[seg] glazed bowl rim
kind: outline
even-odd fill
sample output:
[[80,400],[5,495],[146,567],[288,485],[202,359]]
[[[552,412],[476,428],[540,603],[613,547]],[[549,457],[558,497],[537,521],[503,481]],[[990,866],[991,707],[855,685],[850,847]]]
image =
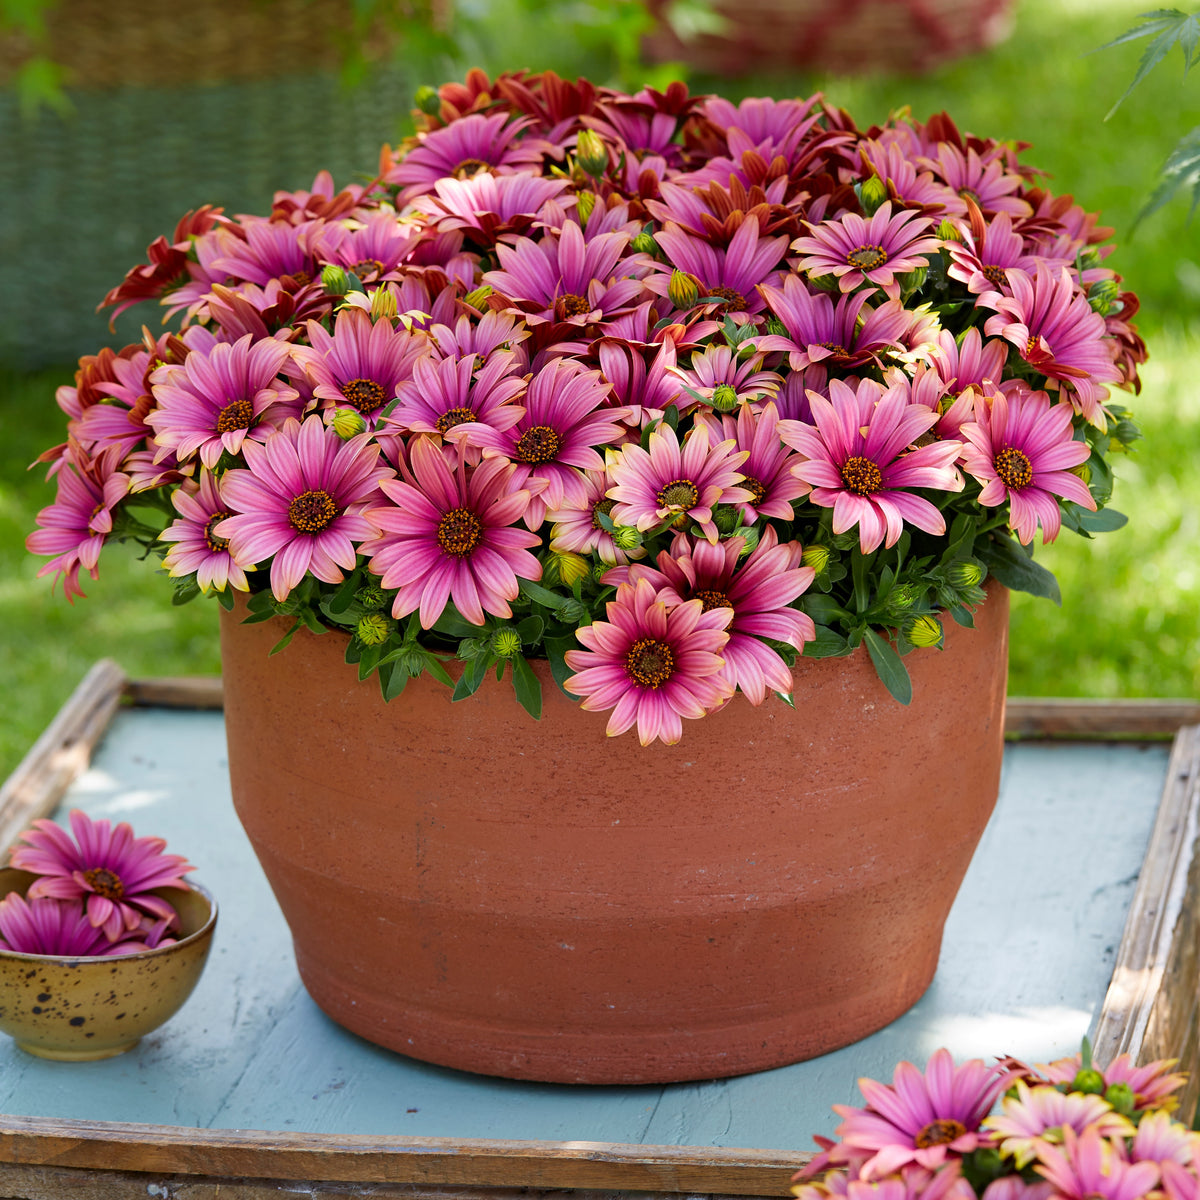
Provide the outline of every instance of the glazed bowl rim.
[[[114,955],[70,956],[34,954],[0,947],[0,961],[28,961],[41,964],[76,965],[91,963],[115,964],[126,961],[142,961],[186,948],[212,932],[218,913],[218,904],[211,892],[202,885],[188,880],[188,889],[201,895],[209,907],[208,917],[200,928],[186,937],[166,945],[162,945],[143,951]],[[163,890],[179,891],[183,889],[172,888]]]

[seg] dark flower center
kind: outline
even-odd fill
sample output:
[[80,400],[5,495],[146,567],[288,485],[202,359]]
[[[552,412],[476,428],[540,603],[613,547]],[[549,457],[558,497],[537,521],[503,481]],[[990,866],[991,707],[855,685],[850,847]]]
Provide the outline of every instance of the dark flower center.
[[1029,486],[1033,478],[1032,463],[1024,452],[1014,447],[1005,446],[994,457],[994,468],[997,475],[1008,487],[1019,490]]
[[966,1126],[954,1119],[940,1119],[932,1122],[923,1127],[916,1136],[915,1143],[916,1147],[922,1149],[938,1145],[949,1144],[966,1133]]
[[713,285],[705,287],[703,294],[709,296],[717,296],[726,302],[717,309],[718,314],[726,314],[731,312],[742,311],[746,309],[747,302],[744,296],[735,290],[722,286]]
[[454,169],[452,173],[457,179],[464,179],[473,176],[481,171],[490,169],[490,164],[475,158],[468,158],[461,161]]
[[346,400],[362,414],[369,414],[381,407],[386,399],[385,389],[376,381],[363,378],[358,378],[342,384],[341,391]]
[[964,187],[959,189],[958,193],[961,198],[971,201],[982,210],[983,205],[980,195],[974,190],[968,187]]
[[1005,268],[995,265],[982,265],[981,272],[989,282],[998,287],[1007,286],[1008,283]]
[[592,310],[592,306],[586,297],[575,294],[567,294],[560,299],[564,316],[568,317],[585,315]]
[[311,534],[319,533],[330,526],[339,514],[339,509],[333,497],[325,490],[309,490],[294,498],[288,506],[288,520],[292,527],[300,533]]
[[592,527],[599,530],[604,528],[600,520],[600,515],[606,515],[610,514],[617,501],[605,498],[599,501],[593,508]]
[[370,274],[381,275],[384,271],[384,265],[379,259],[364,259],[355,264],[351,269],[354,274],[361,280]]
[[675,670],[673,651],[668,643],[651,637],[643,637],[634,642],[628,652],[625,667],[627,675],[636,683],[644,687],[656,690],[669,681]]
[[94,892],[99,895],[112,901],[120,901],[126,892],[119,876],[106,868],[93,868],[83,872],[83,877]]
[[670,509],[689,510],[697,506],[699,502],[699,494],[698,489],[692,481],[684,479],[670,481],[658,492],[656,497],[659,507]]
[[242,399],[229,402],[219,411],[216,428],[218,433],[222,433],[249,428],[254,415],[252,402],[248,399]]
[[849,358],[849,352],[844,346],[838,343],[828,342],[818,343],[823,348],[830,350],[834,359],[845,359]]
[[888,256],[885,250],[879,245],[863,245],[849,252],[847,256],[847,261],[850,266],[866,272],[879,268],[887,262]]
[[760,504],[766,496],[767,490],[764,484],[756,478],[749,476],[745,476],[737,486],[738,486],[750,492],[752,496],[750,503],[754,505]]
[[733,609],[733,604],[724,593],[714,590],[700,590],[692,593],[691,599],[698,599],[702,601],[702,611],[706,612],[719,608]]
[[298,270],[298,271],[290,273],[289,277],[294,283],[296,290],[306,287],[313,281],[313,277],[305,270]]
[[215,553],[227,551],[229,544],[228,539],[217,536],[214,532],[215,525],[221,521],[232,516],[233,512],[225,511],[217,511],[212,514],[204,527],[204,537],[209,550]]
[[482,540],[483,532],[482,525],[478,518],[471,510],[460,507],[448,511],[440,519],[437,526],[436,539],[439,546],[445,553],[460,558],[468,557]]
[[880,469],[872,460],[859,456],[851,456],[841,467],[841,476],[845,487],[852,493],[864,496],[873,494],[882,488],[882,477]]
[[527,464],[534,465],[551,461],[556,457],[561,446],[561,439],[553,429],[544,425],[532,426],[521,434],[516,443],[515,452],[518,459]]
[[466,423],[474,422],[477,418],[477,414],[470,408],[460,407],[449,410],[441,415],[436,422],[436,428],[438,432],[444,435],[453,427]]

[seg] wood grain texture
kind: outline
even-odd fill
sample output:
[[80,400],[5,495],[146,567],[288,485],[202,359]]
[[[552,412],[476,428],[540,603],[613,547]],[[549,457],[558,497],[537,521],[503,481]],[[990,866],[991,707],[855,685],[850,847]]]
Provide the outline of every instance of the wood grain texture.
[[496,1188],[577,1189],[772,1196],[786,1195],[792,1174],[811,1158],[811,1154],[696,1146],[647,1146],[578,1141],[567,1143],[414,1137],[343,1136],[265,1131],[199,1129],[0,1115],[0,1162],[94,1170],[287,1180],[336,1180],[348,1183],[392,1183]]
[[51,813],[75,778],[87,767],[93,748],[103,734],[119,704],[127,677],[114,661],[104,658],[94,665],[42,735],[0,789],[0,851],[6,851],[18,835],[34,821]]
[[1190,1077],[1180,1101],[1180,1113],[1191,1114],[1200,1095],[1200,1013],[1197,987],[1200,976],[1200,725],[1181,728],[1175,739],[1162,798],[1142,870],[1130,907],[1116,964],[1097,1027],[1095,1055],[1103,1065],[1125,1052],[1141,1064],[1163,1058],[1177,1058]]
[[223,708],[223,689],[221,676],[179,676],[169,677],[137,678],[127,681],[124,693],[126,701],[134,705],[144,707],[188,708],[206,710],[219,710]]

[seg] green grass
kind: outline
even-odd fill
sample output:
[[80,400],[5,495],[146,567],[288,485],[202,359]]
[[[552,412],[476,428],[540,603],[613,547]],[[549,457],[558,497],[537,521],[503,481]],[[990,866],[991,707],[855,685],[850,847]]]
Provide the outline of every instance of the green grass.
[[[1120,468],[1114,504],[1131,518],[1127,529],[1087,542],[1067,533],[1038,557],[1059,575],[1065,606],[1014,596],[1010,690],[1014,695],[1183,696],[1200,694],[1200,479],[1194,465],[1200,457],[1200,350],[1195,318],[1200,301],[1200,221],[1188,226],[1186,203],[1177,202],[1128,235],[1157,170],[1180,134],[1200,122],[1200,86],[1183,84],[1177,59],[1158,69],[1108,124],[1101,118],[1131,79],[1141,50],[1137,45],[1086,57],[1086,53],[1131,25],[1145,0],[1040,0],[1022,6],[1014,38],[991,52],[920,79],[758,78],[749,82],[696,81],[727,94],[805,95],[818,87],[865,125],[908,103],[919,118],[946,108],[964,130],[1034,142],[1024,159],[1053,173],[1052,190],[1072,193],[1117,229],[1118,252],[1111,262],[1144,301],[1139,322],[1152,347],[1143,394],[1130,399],[1147,437]],[[64,368],[31,376],[0,376],[0,673],[5,689],[0,728],[0,778],[9,771],[97,657],[114,656],[130,674],[214,673],[219,669],[212,602],[172,609],[165,580],[120,547],[105,552],[99,582],[85,582],[88,598],[71,606],[36,573],[40,564],[22,546],[39,508],[53,500],[53,488],[25,467],[40,451],[64,437],[53,389],[72,374]],[[527,66],[552,66],[530,53]]]

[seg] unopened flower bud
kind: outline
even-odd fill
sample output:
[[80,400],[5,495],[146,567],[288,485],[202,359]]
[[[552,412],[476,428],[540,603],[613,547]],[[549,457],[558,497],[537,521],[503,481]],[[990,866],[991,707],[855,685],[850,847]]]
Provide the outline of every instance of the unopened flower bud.
[[606,171],[609,164],[608,150],[600,136],[592,129],[583,129],[578,136],[576,146],[576,162],[587,174],[598,177]]
[[386,320],[390,321],[396,318],[398,310],[395,294],[388,289],[381,287],[372,292],[370,314],[373,321]]
[[493,288],[489,285],[485,284],[471,291],[464,297],[465,303],[476,309],[482,309],[488,297],[493,294]]
[[885,607],[889,616],[895,618],[900,616],[912,608],[921,597],[924,588],[912,583],[902,583],[895,586],[888,595]]
[[521,652],[521,638],[519,632],[511,626],[503,626],[495,631],[492,636],[491,643],[492,648],[497,657],[509,660]]
[[1100,254],[1096,248],[1089,248],[1082,251],[1078,256],[1077,266],[1080,272],[1097,268],[1100,264],[1102,260]]
[[1119,307],[1120,287],[1114,279],[1101,279],[1092,284],[1088,291],[1087,298],[1092,310],[1106,317],[1114,308]]
[[472,660],[490,646],[490,640],[471,637],[460,639],[456,652],[456,657],[461,660],[466,661]]
[[590,561],[577,553],[566,551],[555,551],[548,556],[543,567],[543,583],[552,587],[559,583],[570,588],[577,580],[581,581],[587,578],[591,569]]
[[594,192],[582,191],[577,194],[576,201],[576,208],[581,224],[586,225],[595,206],[597,198]]
[[823,545],[814,543],[804,548],[802,555],[802,565],[810,568],[819,576],[827,567],[831,556],[829,548]]
[[810,285],[818,290],[834,293],[840,292],[840,287],[839,278],[834,275],[815,275],[809,274],[808,278]]
[[915,647],[935,647],[941,645],[943,634],[942,627],[937,617],[931,614],[922,614],[904,625],[904,636]]
[[731,385],[726,383],[716,386],[709,401],[716,411],[724,413],[731,412],[738,407],[739,399],[735,390]]
[[757,526],[751,527],[743,527],[738,532],[738,536],[743,539],[743,546],[739,553],[739,557],[743,557],[754,551],[757,547],[759,543],[761,534]]
[[772,315],[768,318],[767,325],[767,333],[779,336],[790,336],[787,328],[780,319]]
[[362,644],[369,646],[377,646],[387,641],[391,634],[393,626],[392,621],[381,612],[370,612],[360,618],[356,626],[355,635]]
[[865,214],[871,216],[887,200],[888,196],[886,184],[876,174],[860,185],[860,198]]
[[558,608],[557,615],[565,623],[571,625],[577,625],[589,617],[589,609],[586,605],[569,596]]
[[1129,1083],[1120,1082],[1109,1085],[1104,1092],[1104,1099],[1119,1113],[1126,1116],[1132,1115],[1135,1105],[1135,1095]]
[[676,268],[672,273],[668,287],[668,296],[677,309],[686,310],[695,306],[699,296],[699,291],[696,283],[692,276]]
[[627,526],[617,526],[612,533],[612,538],[616,547],[623,551],[630,551],[638,549],[642,544],[642,535],[635,527]]
[[339,265],[333,264],[326,264],[323,268],[321,274],[321,283],[325,294],[333,296],[343,296],[349,291],[350,283],[345,269]]
[[441,100],[437,89],[429,85],[422,85],[415,90],[414,103],[419,110],[429,116],[438,116],[441,106]]
[[415,678],[421,674],[427,664],[426,656],[419,646],[410,646],[403,649],[397,660],[397,667],[406,672],[411,678]]
[[903,293],[907,296],[920,290],[925,284],[928,274],[928,267],[919,267],[911,272],[900,275],[899,280]]
[[333,414],[330,423],[341,440],[349,440],[366,430],[366,422],[360,413],[353,409],[347,408],[338,408]]
[[947,218],[943,218],[940,222],[935,235],[942,241],[952,241],[962,243],[963,237],[957,226],[952,221]]
[[658,244],[652,235],[645,231],[641,231],[631,240],[630,247],[633,251],[657,256],[659,248]]
[[736,509],[728,505],[719,505],[713,510],[712,521],[721,536],[727,536],[737,529],[740,523],[740,515]]
[[976,587],[983,581],[985,570],[982,565],[970,558],[956,561],[950,565],[947,575],[948,582],[957,590],[963,590]]
[[363,608],[369,610],[375,610],[384,608],[388,601],[388,595],[378,586],[371,583],[355,591],[354,600]]
[[1068,469],[1068,470],[1082,480],[1085,484],[1090,482],[1092,474],[1089,464],[1086,461]]
[[1103,1095],[1106,1090],[1106,1083],[1101,1072],[1093,1068],[1087,1068],[1079,1071],[1070,1085],[1070,1091],[1088,1094]]

